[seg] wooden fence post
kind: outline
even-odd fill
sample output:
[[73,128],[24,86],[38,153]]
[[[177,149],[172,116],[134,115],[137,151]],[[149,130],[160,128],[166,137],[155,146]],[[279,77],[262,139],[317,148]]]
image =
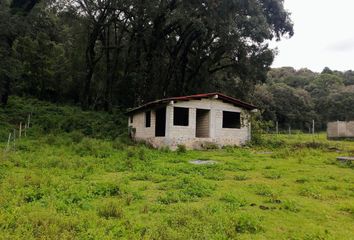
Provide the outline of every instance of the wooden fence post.
[[7,143],[6,151],[8,151],[10,147],[11,135],[11,133],[9,133],[9,135]]
[[313,120],[312,127],[312,133],[314,136],[315,130],[315,120]]
[[31,116],[31,114],[29,114],[28,117],[27,127],[30,128]]
[[19,131],[19,137],[21,140],[22,134],[22,122],[20,122]]
[[13,145],[15,148],[16,136],[16,129],[14,129],[13,132]]

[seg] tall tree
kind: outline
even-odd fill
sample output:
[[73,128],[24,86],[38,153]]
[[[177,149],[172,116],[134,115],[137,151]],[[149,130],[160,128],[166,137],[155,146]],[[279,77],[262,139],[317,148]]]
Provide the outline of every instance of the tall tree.
[[38,2],[38,0],[14,0],[10,2],[6,1],[0,1],[0,69],[0,103],[6,106],[10,92],[11,86],[11,80],[16,76],[16,69],[13,67],[16,66],[16,60],[12,55],[12,47],[14,42],[19,35],[23,34],[25,21],[26,16],[33,8]]

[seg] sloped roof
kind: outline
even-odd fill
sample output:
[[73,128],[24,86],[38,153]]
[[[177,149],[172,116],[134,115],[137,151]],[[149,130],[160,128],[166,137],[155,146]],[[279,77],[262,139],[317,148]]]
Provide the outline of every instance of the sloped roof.
[[203,94],[199,94],[187,96],[173,97],[157,100],[150,102],[135,108],[129,109],[126,114],[132,114],[130,113],[141,111],[147,108],[153,108],[160,105],[164,105],[169,103],[171,101],[183,101],[196,100],[204,98],[208,98],[215,97],[221,100],[235,105],[236,106],[249,110],[253,110],[257,108],[257,107],[251,104],[242,101],[232,97],[230,97],[220,93],[207,93]]

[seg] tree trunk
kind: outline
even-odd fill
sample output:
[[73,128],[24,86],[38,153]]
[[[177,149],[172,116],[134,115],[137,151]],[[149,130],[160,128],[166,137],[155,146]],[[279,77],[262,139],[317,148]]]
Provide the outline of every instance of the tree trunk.
[[111,96],[112,84],[112,71],[111,67],[110,50],[110,26],[107,26],[105,35],[105,39],[106,57],[106,83],[104,97],[104,110],[109,112],[110,111],[112,110]]
[[3,81],[3,85],[2,89],[0,89],[1,90],[0,97],[1,105],[6,106],[8,102],[8,98],[10,93],[10,78],[8,76],[4,75]]
[[86,76],[84,82],[84,86],[82,96],[81,104],[83,109],[87,110],[90,106],[92,98],[91,93],[91,84],[95,66],[99,59],[96,59],[96,54],[95,50],[96,42],[100,33],[100,27],[96,26],[91,33],[88,42],[89,40],[86,50]]

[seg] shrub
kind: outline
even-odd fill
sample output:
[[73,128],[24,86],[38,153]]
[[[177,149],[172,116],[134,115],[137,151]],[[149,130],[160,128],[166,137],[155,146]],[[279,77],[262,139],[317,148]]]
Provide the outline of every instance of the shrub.
[[217,181],[221,181],[225,179],[225,174],[221,171],[208,171],[204,174],[203,174],[206,179],[214,180]]
[[110,196],[116,196],[120,195],[121,191],[118,185],[113,183],[101,183],[95,185],[93,190],[92,191],[93,194],[97,196],[101,196],[105,197]]
[[226,194],[220,198],[220,201],[224,202],[230,206],[235,207],[237,208],[246,206],[247,202],[245,199],[238,197],[235,196],[231,194]]
[[253,187],[256,194],[261,196],[274,197],[276,194],[272,191],[271,187],[270,187],[266,185],[259,184],[251,186]]
[[303,196],[312,198],[317,199],[322,199],[322,196],[320,191],[317,187],[311,186],[306,186],[308,187],[303,187],[300,191],[300,195]]
[[123,211],[122,209],[117,203],[113,202],[109,202],[107,203],[106,203],[98,209],[98,215],[107,219],[112,218],[117,218],[119,219],[123,217]]
[[299,149],[303,148],[316,149],[327,149],[329,148],[329,144],[325,143],[319,142],[312,141],[314,142],[297,143],[293,145],[295,149],[296,148]]
[[112,143],[112,147],[113,149],[118,150],[120,151],[125,149],[126,147],[127,146],[118,139],[115,139]]
[[103,158],[108,157],[111,149],[108,149],[105,145],[101,144],[99,144],[99,142],[93,139],[86,138],[82,138],[84,139],[79,143],[74,146],[74,149],[77,154],[83,157],[84,156],[93,156]]
[[74,131],[70,133],[69,136],[74,143],[79,143],[83,140],[84,136],[84,134],[82,132],[78,131]]
[[157,201],[163,204],[169,205],[170,204],[179,202],[180,200],[179,194],[175,191],[169,192],[168,192],[164,195],[163,196],[159,196],[157,200],[159,200]]
[[177,146],[177,150],[176,150],[178,154],[181,154],[186,153],[186,146],[185,145],[181,145],[181,144]]
[[128,133],[124,133],[120,135],[115,139],[122,143],[126,145],[133,145],[133,142]]
[[28,203],[31,202],[37,201],[43,198],[44,194],[42,192],[39,188],[29,188],[26,193],[24,199],[24,201]]
[[280,179],[281,177],[281,173],[280,173],[276,171],[269,171],[264,173],[263,172],[263,176],[266,178],[275,180],[276,179]]
[[196,177],[191,178],[189,177],[185,177],[177,183],[176,188],[180,189],[181,197],[183,201],[191,201],[195,200],[199,198],[206,197],[210,196],[215,188],[215,187],[209,184],[204,180],[202,178]]
[[300,210],[296,202],[291,200],[285,200],[282,205],[284,209],[292,212],[299,212]]
[[171,151],[169,147],[167,146],[162,146],[164,147],[161,147],[160,146],[159,151],[165,153],[169,153]]
[[302,184],[309,182],[309,179],[304,177],[298,179],[294,182]]
[[212,142],[206,142],[202,144],[202,148],[205,150],[212,150],[219,149],[219,146],[216,144]]
[[140,149],[138,153],[138,156],[139,160],[144,161],[146,160],[146,156],[145,151],[144,149]]
[[234,178],[235,180],[240,181],[244,181],[249,179],[249,177],[248,176],[244,174],[239,174],[241,175],[236,175]]
[[263,231],[263,227],[262,227],[260,219],[254,217],[250,215],[246,215],[244,214],[237,218],[235,222],[235,228],[236,232],[241,233],[249,233],[254,234]]

